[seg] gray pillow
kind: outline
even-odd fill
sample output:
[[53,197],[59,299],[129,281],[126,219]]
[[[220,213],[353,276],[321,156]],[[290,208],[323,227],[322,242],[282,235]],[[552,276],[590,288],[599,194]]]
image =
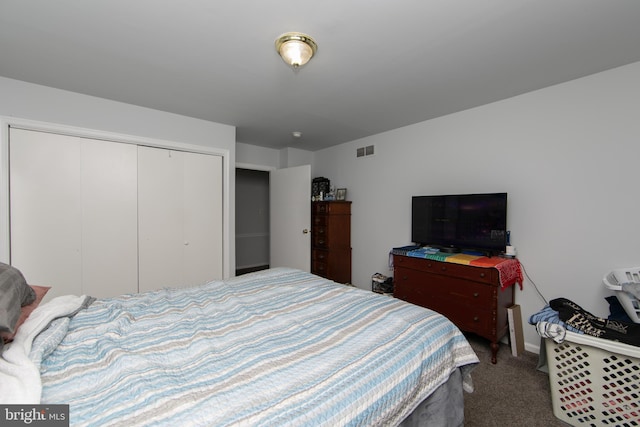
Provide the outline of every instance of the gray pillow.
[[21,307],[32,303],[36,297],[34,290],[28,286],[24,277],[18,269],[6,264],[0,263],[0,331],[6,331],[13,333],[16,324],[20,316]]

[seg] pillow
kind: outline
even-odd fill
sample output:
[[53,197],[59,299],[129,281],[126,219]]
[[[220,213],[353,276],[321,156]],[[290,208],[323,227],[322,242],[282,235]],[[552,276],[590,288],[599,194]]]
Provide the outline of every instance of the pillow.
[[0,331],[12,333],[15,331],[15,326],[20,316],[20,311],[21,307],[32,303],[36,299],[35,291],[27,284],[23,275],[18,269],[6,264],[0,263]]
[[36,286],[30,286],[35,294],[35,299],[32,303],[25,306],[21,308],[19,317],[14,328],[14,333],[6,332],[0,332],[1,341],[8,342],[14,339],[15,334],[22,323],[24,323],[33,310],[39,305],[46,294],[49,291],[50,287]]

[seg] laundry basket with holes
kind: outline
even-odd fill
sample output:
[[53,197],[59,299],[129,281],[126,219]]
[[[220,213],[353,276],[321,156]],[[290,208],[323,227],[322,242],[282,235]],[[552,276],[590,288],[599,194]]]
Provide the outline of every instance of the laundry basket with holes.
[[556,417],[574,426],[640,426],[640,347],[567,331],[565,340],[559,344],[548,338],[544,340],[548,365],[553,411]]
[[640,323],[640,302],[636,296],[623,290],[623,285],[640,286],[640,267],[620,269],[614,270],[603,278],[604,285],[609,289],[614,291],[620,303],[631,320],[636,323]]

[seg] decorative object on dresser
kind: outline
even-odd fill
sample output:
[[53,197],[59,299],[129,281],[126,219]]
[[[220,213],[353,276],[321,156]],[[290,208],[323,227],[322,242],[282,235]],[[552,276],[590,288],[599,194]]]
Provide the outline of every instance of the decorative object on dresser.
[[312,211],[311,268],[312,273],[340,283],[351,283],[351,256],[350,235],[351,201],[321,201],[312,203]]
[[317,200],[323,200],[324,195],[326,195],[330,190],[330,180],[324,177],[317,177],[312,180],[312,187],[311,192],[312,196],[312,200],[316,201]]
[[[508,333],[507,308],[514,304],[514,281],[502,284],[499,269],[486,266],[482,267],[393,254],[394,274],[394,297],[437,311],[446,316],[462,330],[474,333],[491,341],[492,354],[491,360],[495,365],[499,340]],[[483,259],[500,261],[500,258],[492,257]],[[514,259],[505,261],[520,264]],[[522,279],[518,278],[520,284]]]

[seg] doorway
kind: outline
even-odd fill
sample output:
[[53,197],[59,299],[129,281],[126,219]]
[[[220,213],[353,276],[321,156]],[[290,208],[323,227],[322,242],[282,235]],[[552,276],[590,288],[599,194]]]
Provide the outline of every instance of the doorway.
[[236,240],[236,275],[257,271],[269,268],[270,252],[270,226],[269,171],[236,168],[236,228],[235,232]]

